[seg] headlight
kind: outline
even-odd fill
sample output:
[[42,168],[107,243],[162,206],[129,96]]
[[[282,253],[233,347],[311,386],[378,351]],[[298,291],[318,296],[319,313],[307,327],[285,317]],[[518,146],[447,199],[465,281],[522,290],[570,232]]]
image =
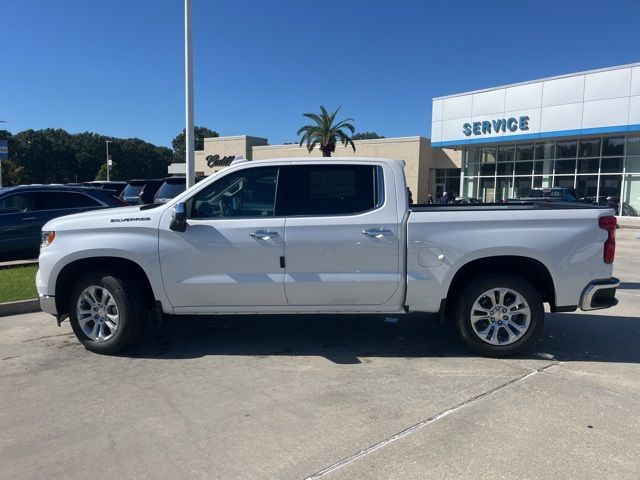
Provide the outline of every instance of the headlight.
[[43,248],[49,246],[54,241],[56,236],[55,231],[44,231],[42,232],[41,243],[41,248]]

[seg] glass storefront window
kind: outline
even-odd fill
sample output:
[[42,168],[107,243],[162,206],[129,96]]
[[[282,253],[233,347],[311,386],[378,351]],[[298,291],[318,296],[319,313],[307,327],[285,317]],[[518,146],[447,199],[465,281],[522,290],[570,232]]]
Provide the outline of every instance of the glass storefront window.
[[516,152],[516,160],[533,160],[534,156],[534,148],[533,144],[528,144],[524,145],[518,145]]
[[604,138],[602,150],[602,156],[609,156],[624,155],[624,137],[607,137],[609,138]]
[[600,157],[600,139],[594,139],[592,140],[579,140],[578,156],[582,158],[587,157]]
[[533,177],[533,186],[536,188],[546,188],[551,186],[551,177],[549,176],[537,176]]
[[556,158],[575,158],[577,154],[577,141],[558,141],[557,143]]
[[575,174],[576,160],[555,160],[555,175],[562,174]]
[[629,175],[625,177],[625,194],[622,206],[622,215],[629,216],[640,216],[640,176],[631,176]]
[[640,156],[635,156],[633,157],[628,157],[627,156],[625,169],[628,174],[630,172],[635,173],[640,173]]
[[523,162],[516,162],[515,165],[515,174],[518,175],[531,175],[533,172],[533,162],[531,161],[525,161]]
[[514,145],[509,147],[499,147],[497,161],[500,162],[512,162],[514,159],[515,153],[515,149]]
[[603,158],[601,162],[600,171],[603,173],[622,173],[622,166],[623,160],[621,156],[616,158]]
[[622,176],[618,175],[600,175],[600,185],[599,196],[604,198],[611,196],[615,197],[619,197],[621,189]]
[[577,170],[578,174],[597,174],[599,170],[599,166],[600,160],[599,158],[591,158],[589,159],[578,159]]
[[467,164],[465,172],[465,176],[475,176],[479,175],[480,165],[476,163],[470,163],[472,164]]
[[626,155],[640,155],[640,137],[628,137],[627,142],[627,146]]
[[481,165],[481,170],[480,174],[483,176],[494,176],[495,174],[496,167],[496,163],[484,163],[482,164]]
[[476,191],[478,179],[473,177],[469,178],[465,177],[464,182],[462,196],[469,197],[476,197]]
[[481,162],[484,163],[495,163],[496,161],[496,148],[488,147],[486,148],[482,148],[481,153]]
[[535,159],[551,159],[555,157],[555,142],[547,142],[541,143],[536,144],[535,149]]
[[543,175],[550,174],[551,174],[553,170],[553,160],[541,160],[543,161],[538,161],[534,162],[534,172],[536,175],[545,174]]
[[507,175],[511,176],[513,173],[513,162],[505,163],[499,163],[501,162],[497,163],[497,175]]
[[598,179],[597,175],[578,175],[576,182],[576,189],[580,192],[586,197],[592,201],[594,201],[597,194]]
[[494,202],[502,202],[510,197],[512,189],[513,178],[509,177],[499,178],[498,177],[495,191],[495,195]]
[[479,193],[478,198],[485,203],[493,203],[494,199],[494,178],[479,178]]
[[573,188],[574,186],[574,176],[555,176],[554,179],[554,187]]
[[481,158],[481,152],[480,148],[476,147],[470,147],[466,149],[465,160],[466,158],[467,163],[479,163]]
[[513,197],[518,198],[527,196],[531,188],[532,184],[532,178],[529,176],[525,177],[515,177],[514,181],[513,190]]

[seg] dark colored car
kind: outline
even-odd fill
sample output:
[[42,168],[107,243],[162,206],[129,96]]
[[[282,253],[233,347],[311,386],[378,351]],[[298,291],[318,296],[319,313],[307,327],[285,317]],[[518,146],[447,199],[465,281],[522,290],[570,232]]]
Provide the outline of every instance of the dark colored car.
[[559,187],[555,187],[551,188],[537,188],[531,189],[526,197],[519,198],[519,200],[537,200],[552,201],[577,202],[590,203],[588,199],[580,192],[573,188]]
[[76,187],[59,185],[31,185],[6,188],[0,189],[0,261],[16,259],[34,258],[38,255],[41,238],[41,230],[44,224],[53,218],[89,210],[123,206],[124,202],[114,196],[110,190],[104,190],[86,187]]
[[127,182],[123,181],[92,181],[90,182],[84,182],[82,185],[84,186],[115,191],[117,196],[121,194],[124,189],[127,185]]
[[460,197],[455,199],[453,203],[460,204],[478,204],[482,203],[482,201],[476,198],[472,197]]
[[[160,204],[165,203],[186,190],[186,182],[185,177],[168,177],[163,179],[163,183],[155,194],[153,203]],[[205,176],[197,176],[195,179],[195,184],[207,177]]]
[[163,183],[163,180],[159,179],[137,179],[128,181],[126,186],[120,195],[120,196],[126,203],[131,205],[144,204],[149,204],[154,203],[154,196],[155,194]]

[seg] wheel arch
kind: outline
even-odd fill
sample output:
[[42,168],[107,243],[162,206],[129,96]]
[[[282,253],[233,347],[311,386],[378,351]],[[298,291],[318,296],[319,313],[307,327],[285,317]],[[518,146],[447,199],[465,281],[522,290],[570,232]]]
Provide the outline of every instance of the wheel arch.
[[154,308],[156,298],[147,274],[139,264],[132,260],[120,257],[105,256],[101,257],[84,258],[73,261],[64,266],[57,276],[55,290],[56,307],[59,314],[69,314],[68,293],[76,280],[83,274],[90,271],[98,271],[114,273],[116,272],[125,273],[132,276],[140,285],[144,293],[146,305],[148,309]]
[[450,308],[455,302],[449,301],[455,298],[468,282],[477,277],[479,272],[506,273],[518,276],[527,281],[540,292],[543,301],[549,303],[553,312],[556,306],[556,287],[552,276],[549,270],[541,261],[528,257],[513,255],[504,255],[479,258],[468,262],[458,269],[449,285],[447,293],[447,313],[450,313]]

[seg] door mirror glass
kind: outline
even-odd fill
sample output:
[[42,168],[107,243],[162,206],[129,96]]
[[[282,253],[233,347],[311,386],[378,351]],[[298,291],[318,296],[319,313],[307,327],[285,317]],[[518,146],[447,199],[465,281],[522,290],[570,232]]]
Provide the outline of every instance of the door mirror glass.
[[184,202],[179,202],[173,207],[172,218],[169,228],[174,231],[184,232],[187,226],[186,215],[186,206]]

